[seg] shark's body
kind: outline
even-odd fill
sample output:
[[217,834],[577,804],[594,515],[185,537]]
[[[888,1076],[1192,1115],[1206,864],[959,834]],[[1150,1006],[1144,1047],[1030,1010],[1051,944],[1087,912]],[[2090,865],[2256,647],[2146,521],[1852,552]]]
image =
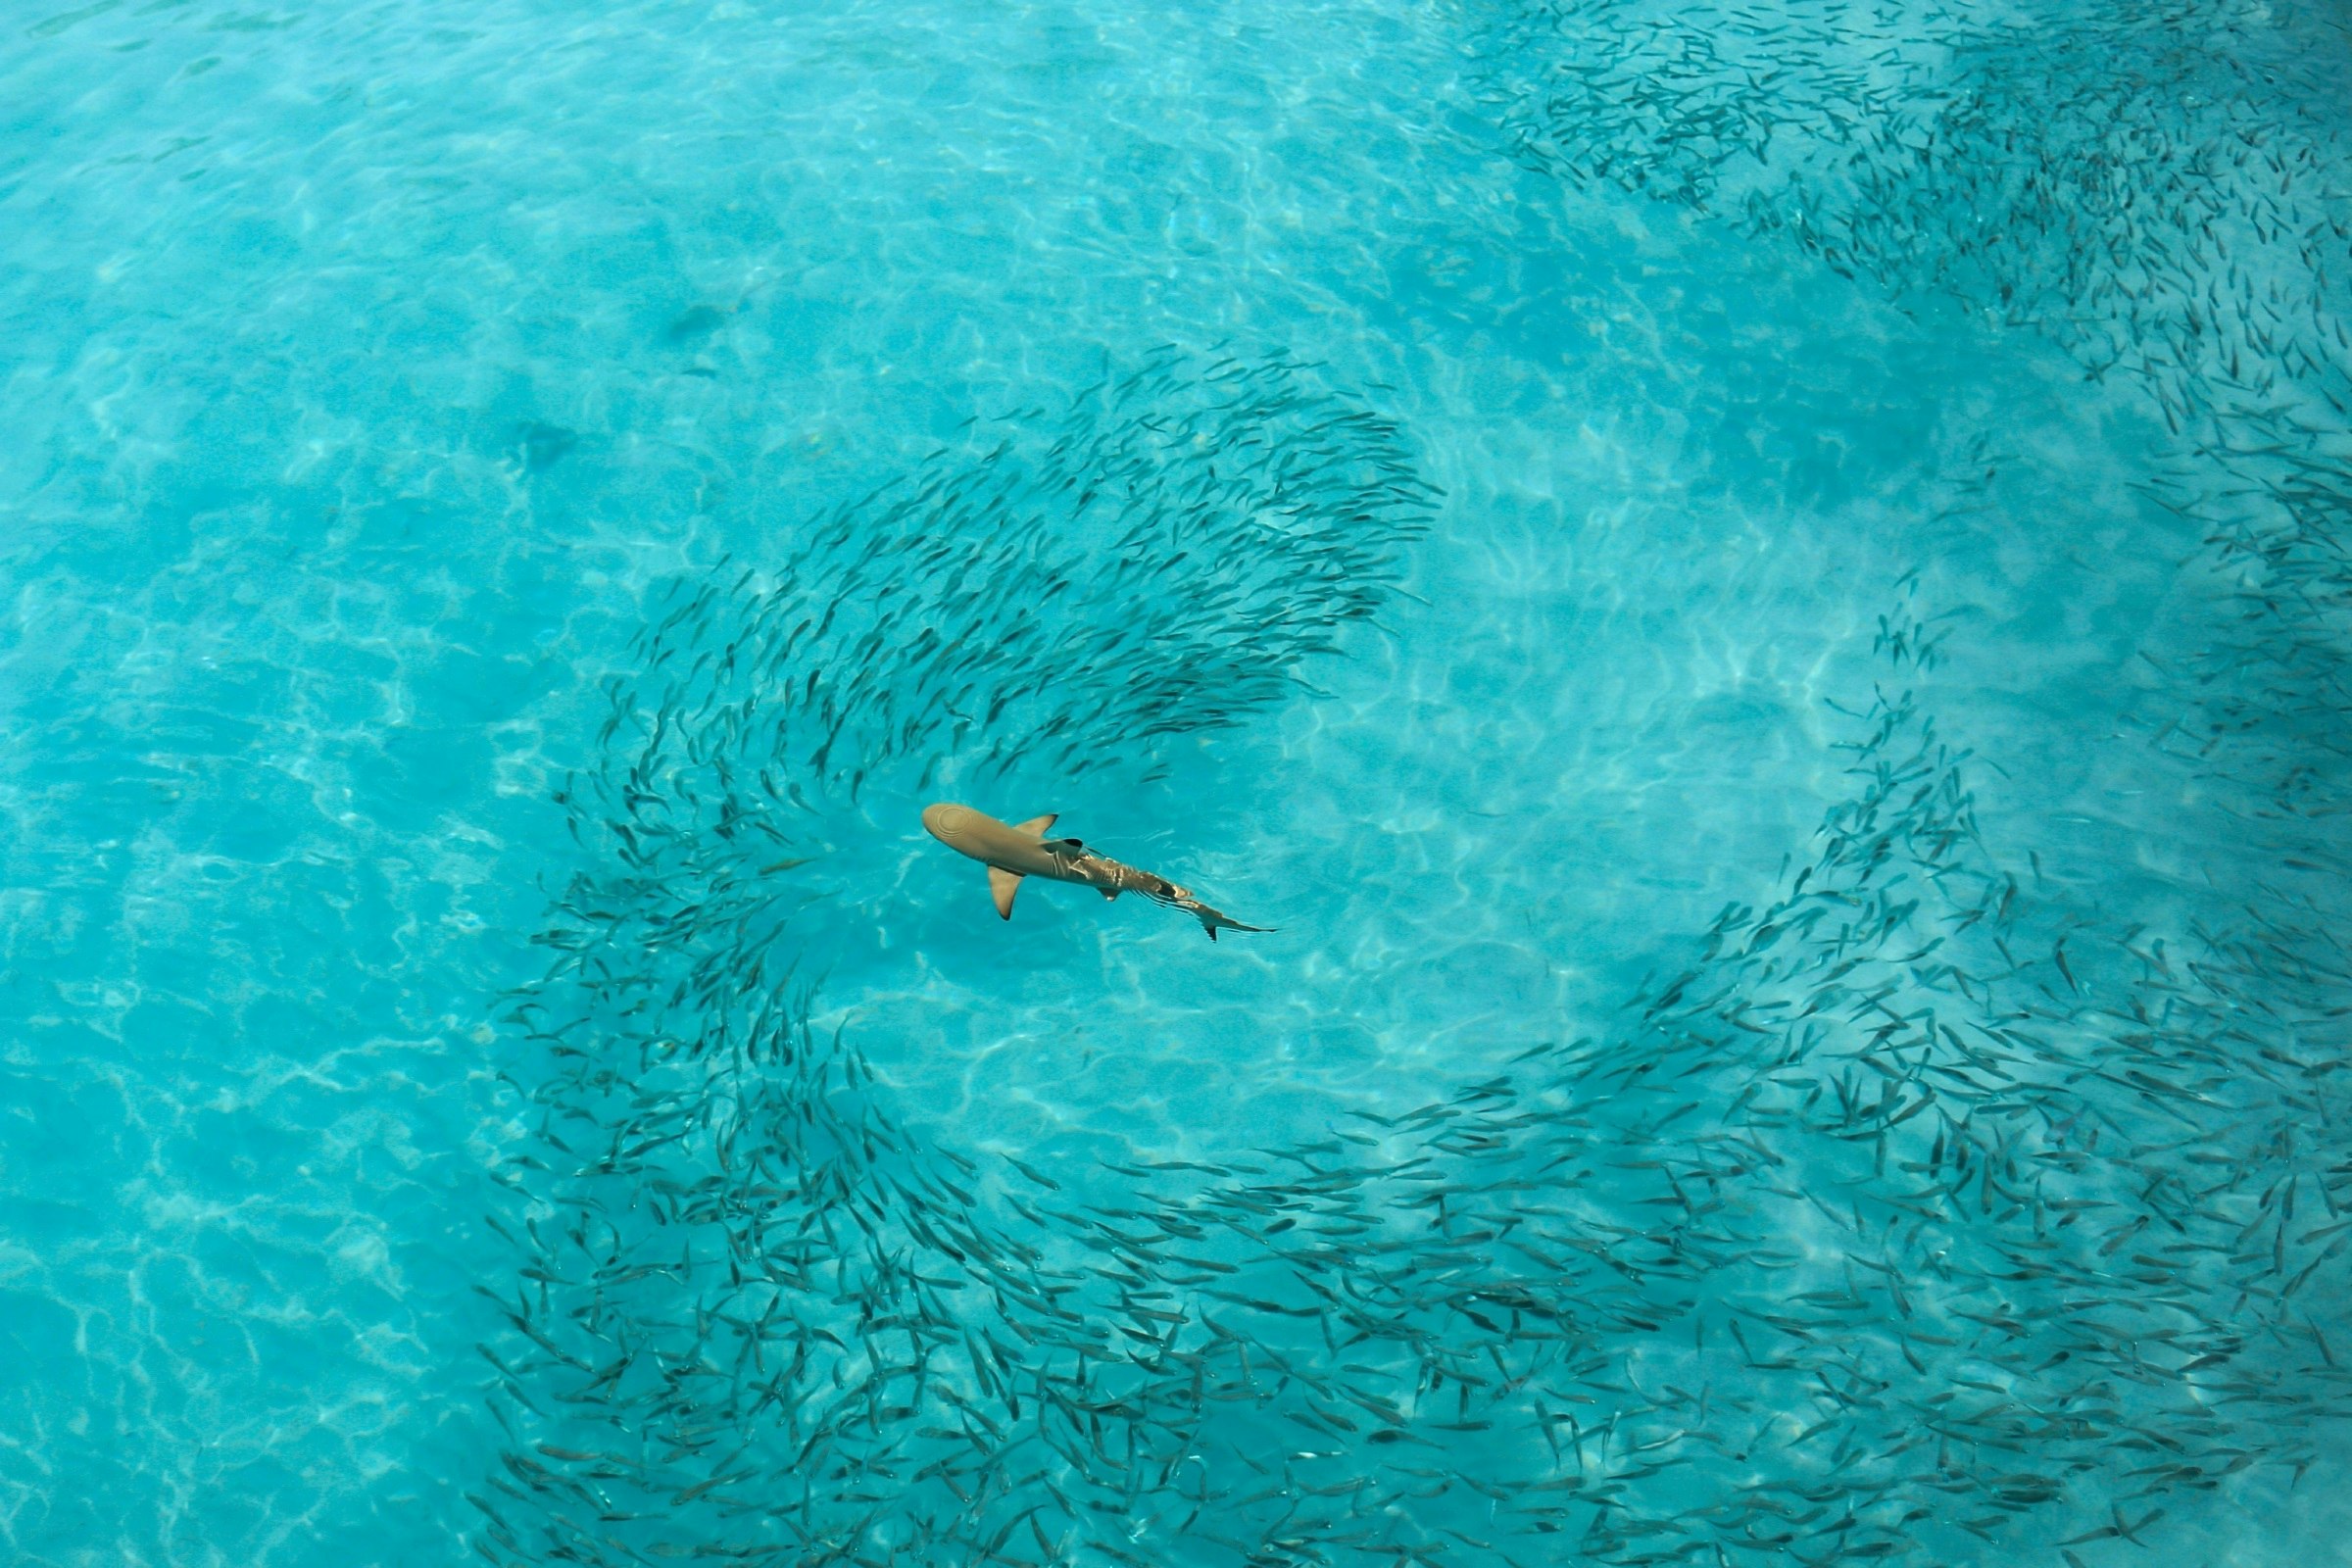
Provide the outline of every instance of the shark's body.
[[1271,930],[1235,921],[1197,900],[1188,889],[1087,849],[1080,840],[1047,837],[1057,817],[1051,813],[1012,825],[966,807],[943,803],[927,807],[921,815],[925,828],[942,843],[988,867],[989,881],[999,914],[1008,920],[1019,882],[1030,875],[1094,887],[1109,900],[1131,891],[1198,917],[1213,942],[1220,928],[1252,931]]

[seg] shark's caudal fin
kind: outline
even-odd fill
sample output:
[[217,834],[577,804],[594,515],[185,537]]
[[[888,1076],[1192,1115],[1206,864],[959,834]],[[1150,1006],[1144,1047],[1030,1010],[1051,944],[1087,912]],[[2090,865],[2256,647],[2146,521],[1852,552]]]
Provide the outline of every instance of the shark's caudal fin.
[[1024,877],[1019,873],[993,866],[988,869],[989,882],[996,908],[1002,918],[1010,920],[1014,897]]
[[1221,928],[1249,932],[1271,933],[1275,928],[1253,926],[1234,920],[1189,895],[1166,902],[1200,919],[1209,939],[1214,943]]

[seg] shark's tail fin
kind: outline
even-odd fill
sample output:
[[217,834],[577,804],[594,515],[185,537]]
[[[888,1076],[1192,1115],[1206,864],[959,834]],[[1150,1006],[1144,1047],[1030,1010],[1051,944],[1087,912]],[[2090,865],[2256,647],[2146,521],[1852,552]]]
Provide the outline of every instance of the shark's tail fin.
[[1234,920],[1196,899],[1188,896],[1174,901],[1175,906],[1200,920],[1207,935],[1212,942],[1216,940],[1219,929],[1233,929],[1239,931],[1268,933],[1277,928],[1253,926]]

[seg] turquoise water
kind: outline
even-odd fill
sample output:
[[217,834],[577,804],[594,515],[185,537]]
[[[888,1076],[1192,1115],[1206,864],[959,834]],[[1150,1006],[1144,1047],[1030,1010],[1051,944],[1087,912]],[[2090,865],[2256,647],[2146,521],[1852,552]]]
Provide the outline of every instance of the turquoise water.
[[[2321,1563],[2348,1561],[2352,978],[2346,657],[2352,650],[2352,38],[2328,7],[1495,4],[1003,5],[22,3],[0,17],[1,714],[0,1558],[27,1564],[808,1563]],[[1034,886],[1007,924],[916,816],[937,798],[1059,825],[1257,925],[1212,944],[1166,910]]]

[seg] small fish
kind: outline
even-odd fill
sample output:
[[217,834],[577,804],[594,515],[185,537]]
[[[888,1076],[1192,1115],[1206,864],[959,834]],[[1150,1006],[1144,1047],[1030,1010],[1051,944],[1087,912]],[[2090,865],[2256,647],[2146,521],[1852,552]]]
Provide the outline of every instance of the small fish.
[[529,421],[516,426],[515,435],[526,469],[534,473],[546,470],[567,454],[578,444],[579,436],[570,430],[537,421]]
[[1241,924],[1199,901],[1188,889],[1087,849],[1080,839],[1045,837],[1058,817],[1050,813],[1013,826],[967,807],[940,802],[925,808],[922,818],[926,830],[952,849],[986,865],[996,907],[1003,918],[1009,920],[1014,897],[1022,878],[1032,875],[1095,887],[1110,900],[1129,890],[1199,918],[1212,942],[1221,928],[1264,933],[1273,929]]
[[688,309],[669,323],[665,333],[667,340],[674,345],[690,343],[708,336],[724,324],[727,313],[708,304],[699,304]]

